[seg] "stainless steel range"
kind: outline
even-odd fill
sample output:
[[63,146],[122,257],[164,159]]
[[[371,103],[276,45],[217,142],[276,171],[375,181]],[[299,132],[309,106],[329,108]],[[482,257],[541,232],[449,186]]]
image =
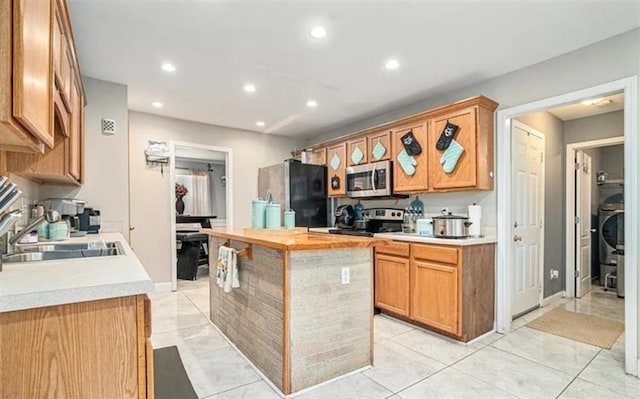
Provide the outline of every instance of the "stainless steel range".
[[372,237],[375,233],[382,233],[401,232],[404,212],[402,209],[384,208],[363,209],[363,218],[368,221],[365,229],[351,228],[353,229],[340,228],[330,229],[328,233],[337,234],[341,234]]

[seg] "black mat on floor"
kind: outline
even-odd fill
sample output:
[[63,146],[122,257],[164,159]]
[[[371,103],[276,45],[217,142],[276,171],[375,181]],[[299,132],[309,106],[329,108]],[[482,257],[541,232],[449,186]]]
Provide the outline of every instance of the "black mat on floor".
[[172,346],[153,350],[154,360],[154,369],[155,399],[199,399],[188,377],[176,346]]

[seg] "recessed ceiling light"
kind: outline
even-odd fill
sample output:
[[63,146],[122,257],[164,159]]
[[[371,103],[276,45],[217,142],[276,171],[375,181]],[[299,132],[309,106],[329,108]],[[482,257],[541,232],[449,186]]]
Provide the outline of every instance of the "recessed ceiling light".
[[256,89],[255,85],[251,84],[252,83],[248,83],[244,85],[244,91],[248,93],[252,93],[256,91]]
[[174,72],[176,71],[176,67],[173,64],[166,62],[162,64],[161,67],[165,72]]
[[310,35],[315,38],[318,39],[320,39],[326,37],[327,33],[326,29],[324,27],[320,26],[314,26],[310,31]]
[[400,65],[397,59],[390,59],[386,61],[385,66],[386,69],[393,70],[397,69]]
[[257,121],[256,124],[256,126],[260,127],[264,127],[265,126],[265,122],[263,121]]
[[152,102],[152,106],[156,108],[161,108],[163,107],[163,103],[156,101],[157,102]]
[[604,98],[597,98],[593,99],[590,99],[583,101],[582,102],[583,105],[590,106],[594,106],[600,103],[603,99]]
[[318,103],[314,100],[308,100],[306,104],[307,107],[313,108],[317,107]]

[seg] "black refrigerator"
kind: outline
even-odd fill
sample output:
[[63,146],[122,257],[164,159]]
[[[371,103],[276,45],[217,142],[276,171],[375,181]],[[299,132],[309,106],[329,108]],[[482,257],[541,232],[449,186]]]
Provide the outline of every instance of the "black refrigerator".
[[295,160],[287,160],[282,163],[270,166],[259,168],[258,185],[258,195],[264,199],[270,189],[273,201],[281,204],[282,213],[287,209],[295,210],[295,223],[297,227],[327,227],[327,168],[322,165],[304,164]]

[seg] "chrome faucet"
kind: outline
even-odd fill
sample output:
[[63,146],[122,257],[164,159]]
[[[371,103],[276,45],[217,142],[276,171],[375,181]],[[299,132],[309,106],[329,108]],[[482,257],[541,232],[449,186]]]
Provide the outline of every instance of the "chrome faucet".
[[60,215],[57,211],[53,210],[47,211],[41,216],[33,220],[26,226],[21,230],[11,237],[8,241],[8,253],[14,252],[15,245],[27,234],[40,226],[44,222],[54,223],[60,221]]

